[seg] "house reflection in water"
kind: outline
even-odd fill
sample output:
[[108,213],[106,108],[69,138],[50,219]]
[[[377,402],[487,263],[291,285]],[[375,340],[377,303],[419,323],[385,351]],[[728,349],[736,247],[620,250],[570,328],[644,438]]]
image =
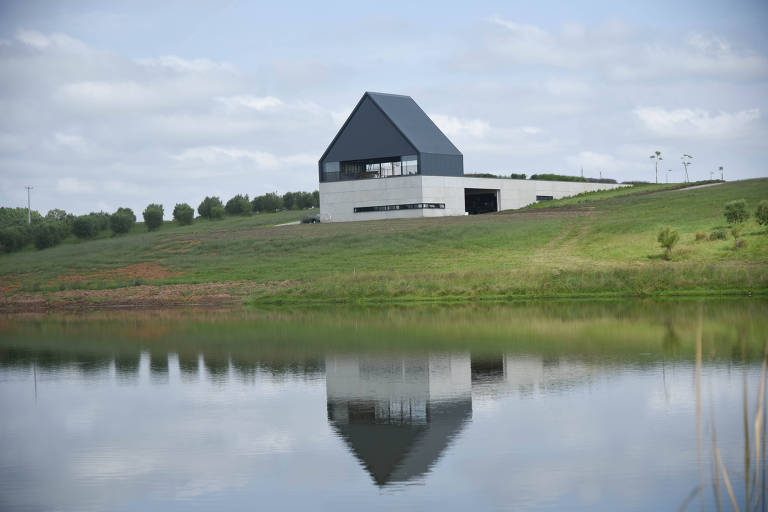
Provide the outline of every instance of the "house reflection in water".
[[410,481],[426,474],[472,415],[470,354],[442,354],[417,356],[329,356],[326,360],[327,405],[329,422],[350,448],[379,486]]

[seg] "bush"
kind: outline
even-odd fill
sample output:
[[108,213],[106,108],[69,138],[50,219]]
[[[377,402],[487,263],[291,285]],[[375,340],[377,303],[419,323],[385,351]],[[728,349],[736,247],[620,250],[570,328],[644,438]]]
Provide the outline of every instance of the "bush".
[[219,205],[216,205],[211,208],[210,213],[210,219],[215,220],[223,219],[225,215],[225,208]]
[[152,231],[157,229],[162,226],[163,222],[164,210],[162,205],[158,204],[149,204],[143,212],[143,219],[148,231]]
[[97,232],[100,232],[109,229],[110,221],[110,214],[102,211],[100,212],[92,212],[89,214],[94,221]]
[[21,249],[29,243],[31,239],[31,230],[25,225],[21,225],[17,226],[13,226],[2,229],[0,229],[0,250],[8,253],[17,251]]
[[97,219],[92,215],[84,215],[76,217],[72,225],[72,231],[77,238],[84,239],[89,239],[95,237],[99,230],[98,229]]
[[695,240],[698,241],[706,240],[708,236],[707,233],[703,232],[697,232],[695,235]]
[[252,208],[250,201],[247,194],[245,196],[238,194],[227,201],[225,208],[224,206],[225,212],[229,215],[244,215],[250,213]]
[[[9,208],[11,207],[0,207],[0,227],[23,226],[28,226],[27,218],[28,219],[27,209],[24,207]],[[43,217],[38,212],[33,210],[31,213],[31,218],[32,224],[43,222]]]
[[222,212],[223,209],[221,200],[218,197],[212,196],[211,197],[207,197],[202,201],[198,207],[198,214],[202,217],[210,219],[212,218],[212,209],[215,207],[222,207]]
[[668,227],[661,230],[657,238],[657,239],[661,246],[665,249],[664,258],[668,261],[671,257],[671,253],[672,249],[676,244],[679,240],[679,233],[675,231]]
[[188,225],[192,224],[194,217],[194,211],[191,206],[185,203],[181,203],[175,205],[173,212],[173,219],[180,225]]
[[129,208],[124,208],[120,207],[115,213],[110,216],[110,227],[115,234],[126,233],[131,230],[136,221],[135,213]]
[[724,216],[729,224],[740,224],[744,222],[749,218],[749,214],[747,210],[747,202],[743,199],[727,202],[724,208]]
[[556,181],[583,182],[587,182],[589,180],[587,178],[572,176],[549,173],[542,174],[535,174],[531,175],[530,179],[533,180]]
[[759,203],[755,212],[755,218],[758,224],[764,226],[768,226],[768,200],[764,200]]
[[709,240],[711,241],[718,240],[726,240],[727,238],[727,234],[725,230],[723,229],[719,229],[711,232],[709,236]]
[[274,212],[284,207],[283,198],[276,193],[268,193],[261,196],[255,197],[252,202],[253,210],[257,212]]
[[34,226],[32,233],[32,237],[35,247],[40,250],[58,245],[68,234],[68,228],[62,221],[47,221]]

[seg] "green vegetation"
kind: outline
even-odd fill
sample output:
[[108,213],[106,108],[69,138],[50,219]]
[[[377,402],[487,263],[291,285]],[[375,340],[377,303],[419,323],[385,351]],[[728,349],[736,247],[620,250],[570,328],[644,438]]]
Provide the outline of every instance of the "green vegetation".
[[247,194],[245,195],[238,194],[227,201],[225,207],[225,211],[227,215],[245,215],[250,213],[252,208],[250,201]]
[[218,208],[222,208],[221,217],[223,217],[223,209],[221,200],[217,197],[213,196],[211,197],[205,197],[199,205],[197,210],[200,217],[208,219],[216,218],[219,213]]
[[163,206],[159,204],[149,204],[143,212],[144,223],[148,231],[152,231],[158,229],[163,223],[163,217],[164,213]]
[[[65,243],[47,251],[0,256],[0,274],[5,289],[57,291],[65,284],[68,288],[113,288],[130,285],[134,276],[119,271],[131,265],[156,265],[167,272],[144,278],[146,283],[157,284],[245,281],[265,283],[252,299],[257,302],[380,301],[504,299],[515,297],[689,295],[763,293],[768,290],[768,238],[747,222],[742,237],[749,245],[735,252],[729,240],[695,241],[695,233],[725,230],[722,214],[723,203],[742,197],[752,209],[768,194],[768,178],[688,190],[671,190],[672,185],[643,185],[548,202],[547,206],[502,213],[462,217],[429,218],[270,227],[264,225],[298,221],[310,212],[299,210],[249,216],[229,217],[216,223],[202,219],[187,227],[168,224],[156,232],[133,230],[130,236],[98,239],[82,244]],[[681,235],[669,262],[660,257],[656,243],[658,232],[667,225]],[[112,271],[108,278],[98,273]]]
[[109,220],[110,229],[116,234],[121,234],[128,233],[135,224],[136,222],[136,217],[131,208],[119,207],[115,213],[110,216],[110,222]]
[[666,227],[660,231],[658,235],[657,240],[661,246],[665,249],[664,257],[667,261],[671,259],[671,254],[672,248],[676,245],[679,240],[679,233],[675,231],[668,227]]
[[743,199],[731,201],[725,204],[724,215],[728,224],[743,224],[749,217],[749,213],[747,210],[747,202]]
[[181,226],[188,225],[192,224],[194,217],[194,211],[191,206],[185,203],[181,203],[175,205],[173,212],[173,218],[176,223]]
[[762,226],[768,227],[768,200],[764,200],[759,203],[757,208],[755,212],[755,219],[758,224]]

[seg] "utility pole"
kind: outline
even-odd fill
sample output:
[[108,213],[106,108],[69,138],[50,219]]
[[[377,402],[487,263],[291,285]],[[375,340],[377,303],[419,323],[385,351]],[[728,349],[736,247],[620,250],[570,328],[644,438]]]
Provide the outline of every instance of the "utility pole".
[[668,185],[669,181],[669,173],[673,172],[672,171],[672,169],[668,169],[666,172],[666,182]]
[[721,174],[721,181],[724,181],[723,174],[723,166],[721,166],[720,165],[719,170]]
[[24,186],[27,190],[28,196],[28,224],[31,224],[31,209],[30,192],[33,187],[31,186]]

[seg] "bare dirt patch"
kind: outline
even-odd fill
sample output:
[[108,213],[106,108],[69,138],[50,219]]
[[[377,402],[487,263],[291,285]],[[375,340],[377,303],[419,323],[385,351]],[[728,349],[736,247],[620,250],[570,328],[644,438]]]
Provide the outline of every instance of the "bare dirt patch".
[[62,283],[68,283],[80,281],[121,281],[135,279],[148,280],[156,280],[181,275],[183,272],[175,272],[171,271],[159,264],[155,263],[141,263],[113,269],[98,271],[80,275],[68,275],[60,276],[53,282],[57,284]]
[[129,309],[183,306],[223,306],[241,303],[244,298],[259,290],[297,286],[297,281],[278,281],[261,283],[248,281],[235,281],[216,283],[164,285],[145,285],[103,290],[70,290],[46,293],[42,292],[23,292],[8,296],[0,296],[0,312],[21,312],[125,308]]

